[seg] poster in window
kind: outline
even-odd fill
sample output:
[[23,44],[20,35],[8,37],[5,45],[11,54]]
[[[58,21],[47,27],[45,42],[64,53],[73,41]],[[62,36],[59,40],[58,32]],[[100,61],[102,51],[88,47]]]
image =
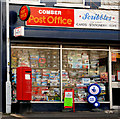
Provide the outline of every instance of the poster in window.
[[117,71],[117,80],[120,81],[120,71]]
[[112,81],[115,81],[115,75],[112,75]]
[[112,62],[116,62],[117,61],[116,56],[117,58],[117,54],[116,53],[112,53]]
[[32,67],[38,68],[38,64],[39,56],[37,55],[30,55],[30,64],[32,68],[34,68]]
[[108,82],[108,73],[106,72],[102,72],[101,74],[100,72],[100,76],[101,82]]
[[117,53],[117,54],[116,58],[120,58],[120,53]]

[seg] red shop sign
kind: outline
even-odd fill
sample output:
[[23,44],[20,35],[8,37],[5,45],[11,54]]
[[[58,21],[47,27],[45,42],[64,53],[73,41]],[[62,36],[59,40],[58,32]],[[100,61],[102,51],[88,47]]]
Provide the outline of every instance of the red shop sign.
[[21,7],[19,11],[19,18],[23,21],[29,20],[28,19],[30,16],[30,8],[27,6],[25,5]]
[[30,7],[30,9],[31,13],[29,18],[26,22],[26,25],[29,26],[46,26],[61,27],[74,27],[74,9],[63,9],[55,8],[39,7]]

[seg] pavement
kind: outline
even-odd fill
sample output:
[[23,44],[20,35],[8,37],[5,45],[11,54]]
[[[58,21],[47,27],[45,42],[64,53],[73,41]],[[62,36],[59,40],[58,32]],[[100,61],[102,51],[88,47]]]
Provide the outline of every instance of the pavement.
[[26,119],[120,119],[120,110],[118,111],[111,111],[107,110],[109,111],[95,112],[85,111],[69,112],[41,112],[35,113],[31,112],[33,113],[16,114],[8,114],[10,115],[4,114],[2,115],[2,119],[23,119],[21,118]]

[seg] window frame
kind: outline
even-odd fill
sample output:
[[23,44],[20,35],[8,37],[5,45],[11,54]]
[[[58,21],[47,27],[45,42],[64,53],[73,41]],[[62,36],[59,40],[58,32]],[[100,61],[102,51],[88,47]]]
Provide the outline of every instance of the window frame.
[[[31,48],[36,49],[34,48],[39,49],[52,49],[61,50],[59,51],[60,53],[59,52],[60,58],[60,68],[59,66],[60,72],[60,90],[61,96],[60,94],[61,101],[29,101],[32,103],[64,103],[64,101],[62,101],[63,94],[62,89],[63,89],[62,86],[62,69],[63,71],[62,64],[63,59],[62,61],[63,57],[62,59],[62,54],[63,50],[78,50],[83,51],[81,50],[88,51],[92,51],[90,50],[99,51],[104,51],[108,52],[108,63],[109,71],[108,69],[109,75],[109,101],[103,101],[105,102],[100,101],[100,103],[110,103],[111,101],[111,97],[110,96],[112,95],[110,89],[111,91],[111,70],[110,66],[111,62],[110,57],[111,59],[111,53],[110,49],[105,48],[107,49],[97,49],[83,48],[62,48],[62,46],[61,44],[59,48],[51,47],[35,47],[21,46],[11,46],[11,50],[13,48],[19,48],[30,49]],[[87,102],[74,102],[77,103],[89,103]],[[14,103],[16,102],[11,102]]]

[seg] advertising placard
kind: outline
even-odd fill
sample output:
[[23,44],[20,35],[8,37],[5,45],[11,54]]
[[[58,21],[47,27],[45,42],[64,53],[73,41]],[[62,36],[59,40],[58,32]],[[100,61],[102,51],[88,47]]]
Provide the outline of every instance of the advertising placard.
[[108,82],[108,73],[106,72],[101,72],[100,75],[101,82]]
[[89,95],[87,98],[88,102],[92,104],[96,102],[97,101],[97,97],[95,96]]
[[73,93],[71,92],[65,92],[64,105],[66,107],[72,107],[73,105]]
[[120,81],[120,71],[117,71],[117,80]]
[[115,81],[115,75],[112,75],[112,81]]
[[88,9],[89,10],[81,9],[75,9],[74,12],[74,22],[75,20],[74,27],[77,28],[85,28],[100,29],[119,29],[119,11],[102,10],[96,10],[90,9],[92,10]]
[[90,86],[89,84],[88,90],[89,94],[93,95],[94,96],[95,96],[101,93],[101,89],[99,85],[97,84],[91,84]]
[[73,108],[73,112],[75,112],[75,108],[74,99],[74,90],[72,89],[65,89],[64,92],[64,109],[69,108]]
[[45,26],[60,27],[74,27],[74,9],[64,9],[60,8],[62,9],[55,8],[39,7],[30,7],[31,15],[30,13],[30,18],[27,20],[26,25],[33,26]]
[[30,6],[30,8],[31,14],[29,19],[27,20],[26,25],[29,26],[36,26],[57,27],[61,27],[78,28],[96,29],[119,29],[119,11],[108,10],[104,10],[86,9],[74,9],[60,8],[56,8],[40,7],[36,7]]
[[113,56],[111,56],[112,58],[112,62],[116,62],[117,60],[117,54],[115,53],[110,54]]

